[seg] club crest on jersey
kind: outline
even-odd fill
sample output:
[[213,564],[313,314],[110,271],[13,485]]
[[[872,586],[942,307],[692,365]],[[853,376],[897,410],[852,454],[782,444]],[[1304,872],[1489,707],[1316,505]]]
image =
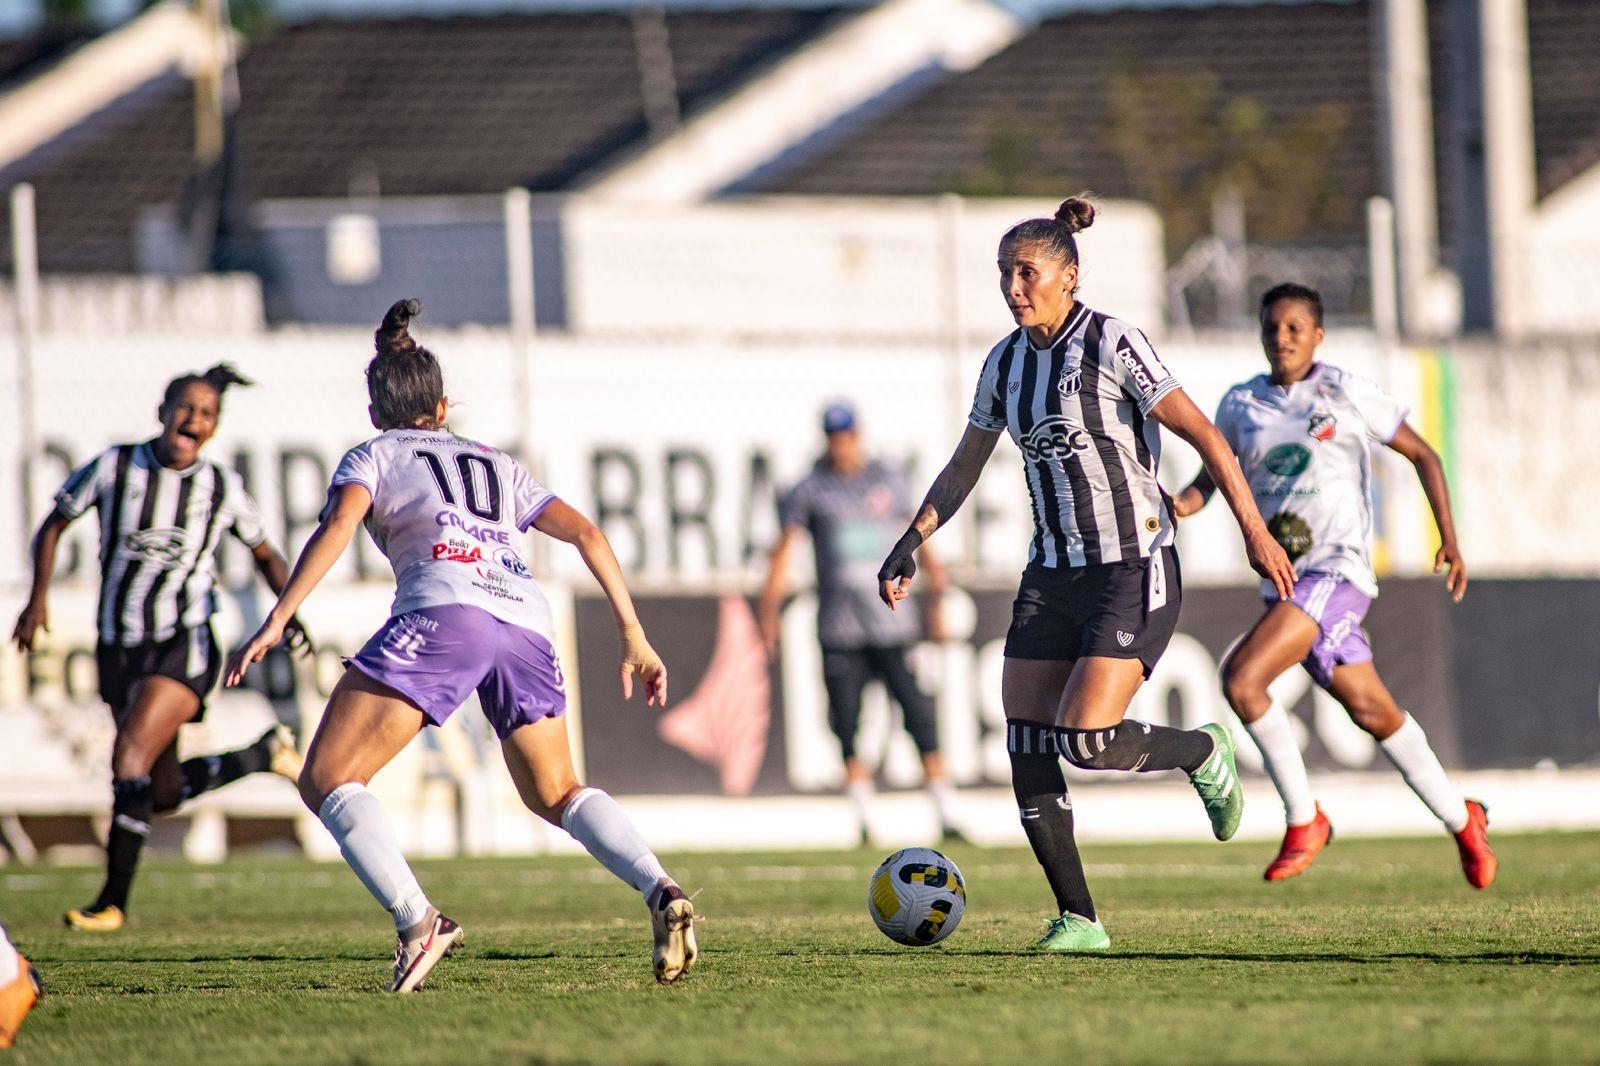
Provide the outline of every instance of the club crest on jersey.
[[1319,441],[1327,441],[1334,438],[1336,430],[1336,419],[1333,413],[1319,409],[1312,412],[1308,424],[1308,435]]
[[1062,398],[1069,398],[1077,394],[1081,390],[1082,372],[1081,364],[1065,365],[1057,382],[1057,391]]

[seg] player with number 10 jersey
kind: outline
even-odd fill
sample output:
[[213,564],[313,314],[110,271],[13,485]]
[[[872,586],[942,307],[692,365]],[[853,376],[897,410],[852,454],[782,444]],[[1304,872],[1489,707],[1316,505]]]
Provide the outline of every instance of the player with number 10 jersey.
[[674,981],[695,962],[694,908],[610,795],[577,781],[566,734],[564,681],[556,655],[550,607],[517,550],[517,538],[530,529],[575,546],[608,597],[620,633],[622,694],[628,698],[637,675],[651,705],[665,706],[667,669],[646,640],[614,554],[599,528],[536,482],[518,462],[494,448],[455,436],[446,426],[449,405],[438,360],[409,335],[409,322],[421,309],[415,301],[400,301],[390,308],[376,336],[377,354],[367,367],[369,414],[380,435],[346,453],[332,480],[328,504],[279,600],[260,629],[227,665],[231,686],[281,638],[284,623],[339,558],[362,523],[393,566],[398,587],[390,618],[353,658],[330,699],[300,777],[301,797],[327,828],[352,869],[393,918],[398,936],[390,992],[414,992],[465,939],[460,926],[433,907],[410,869],[385,811],[365,785],[427,725],[442,725],[474,692],[499,739],[514,786],[531,811],[566,830],[609,870],[638,889],[649,908],[655,942],[652,960],[658,981]]

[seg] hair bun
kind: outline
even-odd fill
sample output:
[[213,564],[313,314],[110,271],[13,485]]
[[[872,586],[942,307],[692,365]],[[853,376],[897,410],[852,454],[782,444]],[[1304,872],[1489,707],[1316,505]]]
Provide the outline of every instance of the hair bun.
[[396,301],[389,309],[375,335],[377,353],[381,356],[396,356],[416,351],[418,346],[409,333],[409,323],[412,318],[419,316],[422,310],[422,303],[415,298]]
[[1074,234],[1090,227],[1095,219],[1096,211],[1092,203],[1081,196],[1073,196],[1062,201],[1054,216],[1055,220],[1063,225]]
[[200,375],[200,379],[211,385],[220,395],[231,385],[251,386],[254,382],[243,375],[230,362],[221,362],[213,366]]

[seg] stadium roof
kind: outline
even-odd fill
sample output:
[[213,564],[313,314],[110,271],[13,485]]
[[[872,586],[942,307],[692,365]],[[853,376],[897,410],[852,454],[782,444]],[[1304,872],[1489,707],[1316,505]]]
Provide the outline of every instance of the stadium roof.
[[[1291,5],[1226,5],[1077,13],[1050,20],[981,66],[931,87],[903,106],[859,128],[765,187],[769,191],[821,194],[923,195],[977,188],[1005,180],[1006,170],[1055,178],[1054,191],[1092,190],[1137,198],[1150,180],[1185,180],[1181,165],[1153,177],[1141,169],[1141,158],[1156,164],[1217,148],[1184,143],[1196,124],[1185,119],[1185,108],[1220,109],[1245,99],[1275,120],[1268,128],[1333,129],[1319,214],[1330,232],[1360,233],[1363,200],[1378,190],[1377,118],[1367,2],[1317,2]],[[1589,0],[1528,0],[1539,193],[1543,196],[1600,162],[1600,78],[1595,77],[1593,43],[1600,39],[1600,4]],[[1448,62],[1441,4],[1430,4],[1437,147],[1451,134],[1444,77]],[[1133,82],[1159,91],[1145,98],[1143,126],[1125,118]],[[1439,151],[1440,204],[1447,204],[1451,175]]]
[[[243,133],[251,194],[259,198],[344,197],[355,188],[388,196],[496,192],[515,185],[554,192],[648,134],[631,18],[620,13],[545,13],[520,15],[318,20],[291,25],[252,46],[239,62]],[[142,207],[176,200],[190,169],[193,138],[192,93],[188,82],[174,75],[130,95],[55,141],[0,172],[0,185],[26,180],[37,186],[42,269],[72,271],[127,271],[134,268],[133,226]],[[691,114],[846,15],[838,6],[800,9],[673,11],[665,16],[680,107]]]

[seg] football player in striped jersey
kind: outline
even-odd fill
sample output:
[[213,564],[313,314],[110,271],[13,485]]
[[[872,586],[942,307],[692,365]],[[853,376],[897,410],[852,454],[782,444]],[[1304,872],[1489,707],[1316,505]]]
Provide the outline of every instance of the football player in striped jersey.
[[[217,428],[226,389],[250,383],[226,363],[171,380],[158,410],[162,431],[154,440],[112,446],[69,476],[34,539],[32,592],[16,623],[13,639],[22,652],[32,652],[39,629],[48,630],[47,596],[60,538],[69,524],[93,507],[99,516],[101,581],[96,658],[100,692],[115,718],[116,736],[112,754],[112,820],[107,843],[107,877],[99,895],[87,907],[69,909],[62,920],[77,930],[105,932],[122,928],[138,860],[154,815],[175,810],[181,803],[254,772],[271,771],[295,780],[300,763],[291,731],[280,723],[243,750],[179,761],[177,739],[181,725],[201,720],[223,660],[209,621],[217,609],[215,551],[225,533],[245,543],[267,584],[276,592],[287,582],[287,562],[266,540],[257,508],[238,474],[200,455]],[[293,626],[296,647],[306,644],[298,621]]]

